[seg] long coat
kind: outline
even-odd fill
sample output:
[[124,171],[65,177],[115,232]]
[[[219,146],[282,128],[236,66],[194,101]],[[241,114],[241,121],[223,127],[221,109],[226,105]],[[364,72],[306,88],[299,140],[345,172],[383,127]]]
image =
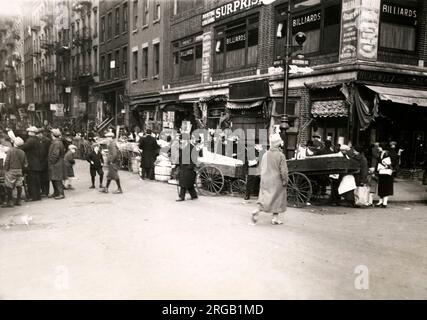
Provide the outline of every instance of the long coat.
[[48,158],[49,150],[51,143],[51,139],[47,138],[49,137],[42,136],[39,140],[40,154],[40,158],[41,170],[47,172],[48,170]]
[[51,144],[49,148],[48,163],[49,179],[53,181],[59,181],[64,180],[64,162],[65,148],[61,140],[55,139]]
[[30,171],[42,171],[41,160],[41,152],[39,140],[38,138],[34,136],[30,136],[26,141],[21,147],[21,148],[25,153],[27,158],[28,164],[28,168],[26,168]]
[[195,167],[196,167],[195,163],[198,161],[193,157],[197,157],[197,152],[193,152],[194,146],[189,142],[184,148],[180,149],[179,156],[179,179],[178,177],[180,187],[188,189],[194,187],[196,176]]
[[160,147],[157,143],[157,140],[153,137],[149,135],[140,140],[139,144],[139,148],[143,151],[142,154],[142,159],[141,166],[145,168],[149,168],[153,167],[154,163],[159,152]]
[[278,148],[272,148],[264,154],[261,163],[261,177],[259,197],[257,202],[261,211],[269,213],[278,213],[285,212],[287,207],[287,191],[286,186],[288,182],[288,170],[285,156]]
[[[394,192],[393,180],[393,176],[392,175],[384,174],[379,174],[378,172],[378,196],[381,198],[388,196],[392,196]],[[390,157],[389,153],[386,151],[382,153],[381,152],[378,162],[384,165],[383,161],[387,158],[391,158]],[[393,169],[392,165],[386,165],[385,167],[388,169]]]
[[120,152],[117,145],[115,141],[113,141],[109,143],[108,148],[108,163],[107,161],[108,166],[108,170],[107,179],[110,180],[119,180],[118,170],[120,169],[120,165],[119,152]]
[[65,178],[70,177],[74,177],[74,172],[73,167],[75,163],[74,157],[74,153],[70,151],[69,151],[65,154],[64,159],[64,166],[65,170],[64,175],[65,173]]

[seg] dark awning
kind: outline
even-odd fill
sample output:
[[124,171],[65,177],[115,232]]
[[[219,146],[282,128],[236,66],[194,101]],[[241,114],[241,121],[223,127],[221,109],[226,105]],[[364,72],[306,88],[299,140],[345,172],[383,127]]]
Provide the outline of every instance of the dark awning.
[[251,109],[257,107],[261,105],[265,102],[265,99],[261,99],[255,100],[251,99],[247,101],[237,100],[229,100],[226,105],[227,108],[231,110],[236,110]]
[[411,105],[416,105],[420,106],[427,107],[427,91],[425,90],[404,89],[402,88],[391,87],[375,86],[367,85],[365,86],[378,94],[380,100],[391,101],[397,103]]
[[343,100],[330,100],[328,101],[316,101],[312,103],[311,110],[313,117],[325,118],[326,117],[348,117],[348,104]]
[[160,109],[163,109],[161,110],[168,108],[180,109],[180,110],[188,108],[188,107],[194,105],[192,104],[199,102],[197,101],[186,100],[184,101],[164,101],[160,102]]

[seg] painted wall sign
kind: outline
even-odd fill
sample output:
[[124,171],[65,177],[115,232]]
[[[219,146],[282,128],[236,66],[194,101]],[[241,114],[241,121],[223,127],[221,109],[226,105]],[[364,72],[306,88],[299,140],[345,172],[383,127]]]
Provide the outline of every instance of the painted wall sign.
[[322,12],[318,11],[313,13],[303,15],[293,19],[292,22],[292,24],[293,28],[297,28],[306,25],[306,24],[319,23],[321,19],[321,13]]
[[202,17],[202,26],[204,26],[213,23],[218,20],[222,19],[234,14],[251,9],[262,4],[262,0],[235,0],[223,5],[203,14]]
[[355,6],[355,0],[343,0],[342,7],[341,39],[340,61],[347,61],[356,59],[357,55],[357,40],[358,30],[357,21],[359,17],[360,13],[360,6]]
[[204,83],[208,83],[210,82],[211,74],[210,68],[211,64],[211,48],[212,36],[211,32],[207,32],[203,34],[203,40],[202,61],[202,82]]
[[378,49],[378,40],[380,11],[380,0],[362,0],[362,4],[359,18],[358,31],[358,59],[369,60],[376,61],[377,57]]

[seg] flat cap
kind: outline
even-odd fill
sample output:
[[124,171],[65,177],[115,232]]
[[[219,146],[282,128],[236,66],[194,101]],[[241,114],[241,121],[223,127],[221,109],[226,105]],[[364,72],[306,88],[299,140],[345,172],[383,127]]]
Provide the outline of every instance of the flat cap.
[[109,132],[105,134],[105,137],[113,137],[116,135],[112,132]]
[[56,137],[60,137],[61,135],[61,133],[59,129],[51,129],[51,133]]

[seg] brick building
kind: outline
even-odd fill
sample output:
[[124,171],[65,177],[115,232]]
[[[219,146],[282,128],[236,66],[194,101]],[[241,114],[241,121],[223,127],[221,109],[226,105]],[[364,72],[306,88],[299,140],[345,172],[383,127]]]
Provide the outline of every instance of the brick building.
[[281,116],[286,113],[289,117],[289,131],[288,156],[293,156],[297,145],[310,139],[314,132],[336,143],[346,143],[351,140],[355,143],[366,145],[375,141],[397,140],[406,149],[408,165],[426,142],[426,111],[425,107],[427,13],[425,1],[363,0],[292,0],[291,31],[294,36],[299,30],[306,34],[307,39],[298,54],[304,54],[304,59],[310,60],[311,73],[290,73],[287,111],[283,110],[283,69],[273,67],[275,61],[283,59],[286,40],[287,0],[278,0],[266,6],[260,1],[204,1],[200,0],[172,1],[165,3],[167,20],[164,24],[170,39],[164,41],[164,71],[161,110],[174,120],[174,127],[180,127],[182,120],[210,128],[223,125],[223,120],[230,116],[232,128],[263,128],[280,123]]
[[159,109],[160,93],[162,89],[163,69],[164,64],[163,57],[163,45],[168,42],[168,34],[165,30],[165,24],[168,18],[165,14],[165,2],[158,0],[154,1],[148,0],[131,0],[130,5],[129,77],[130,119],[130,127],[138,126],[142,129],[150,128],[159,131],[161,130],[161,114]]
[[129,55],[129,9],[130,1],[125,0],[105,1],[99,1],[99,65],[100,75],[99,84],[94,87],[94,93],[102,97],[101,103],[97,104],[97,112],[98,116],[102,121],[98,127],[98,131],[109,125],[124,125],[128,120],[128,81],[129,67],[128,63]]

